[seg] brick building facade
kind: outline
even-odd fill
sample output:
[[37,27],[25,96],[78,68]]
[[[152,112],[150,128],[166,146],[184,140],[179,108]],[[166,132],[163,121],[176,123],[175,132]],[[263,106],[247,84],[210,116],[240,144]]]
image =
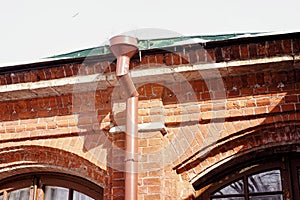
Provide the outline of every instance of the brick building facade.
[[[132,58],[130,64],[131,76],[139,91],[138,116],[139,138],[138,198],[142,200],[156,199],[250,199],[264,196],[273,199],[300,199],[298,173],[300,138],[298,123],[300,118],[300,72],[299,65],[300,33],[287,33],[211,41],[201,44],[186,44],[156,49],[143,50]],[[84,57],[54,59],[50,61],[5,67],[0,68],[0,190],[4,200],[15,191],[23,191],[34,199],[47,199],[47,192],[56,190],[55,186],[66,189],[70,199],[76,199],[74,194],[90,196],[95,199],[115,200],[124,198],[124,148],[125,142],[124,123],[125,119],[123,90],[115,76],[115,57],[111,54]]]

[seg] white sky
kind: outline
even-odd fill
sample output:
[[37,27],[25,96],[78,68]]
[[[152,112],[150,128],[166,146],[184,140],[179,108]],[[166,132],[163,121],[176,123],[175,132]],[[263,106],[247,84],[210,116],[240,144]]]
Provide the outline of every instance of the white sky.
[[24,62],[81,49],[101,45],[112,36],[126,32],[150,27],[148,36],[157,36],[157,32],[150,29],[161,29],[173,31],[183,35],[196,35],[245,32],[288,31],[292,32],[300,30],[300,1],[294,0],[190,0],[183,1],[169,0],[84,0],[0,0],[0,63],[11,63]]

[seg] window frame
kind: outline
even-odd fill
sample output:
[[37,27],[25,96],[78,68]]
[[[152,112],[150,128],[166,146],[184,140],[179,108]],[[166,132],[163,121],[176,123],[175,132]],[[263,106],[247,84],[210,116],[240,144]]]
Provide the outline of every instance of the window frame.
[[[244,172],[241,176],[232,181],[229,181],[227,182],[217,189],[210,194],[210,199],[226,198],[231,197],[242,197],[246,200],[253,196],[271,195],[275,195],[279,194],[284,195],[283,188],[282,171],[280,168],[276,167],[275,168],[259,169],[255,170],[251,173]],[[250,193],[249,188],[249,183],[248,178],[251,176],[259,174],[265,172],[272,171],[274,170],[279,170],[280,172],[282,191],[268,192],[264,192]],[[212,195],[215,193],[221,190],[227,186],[235,182],[240,181],[238,180],[242,180],[243,182],[243,194],[232,194],[216,195]]]
[[291,175],[292,173],[291,182],[294,184],[290,184],[291,187],[293,191],[294,198],[296,199],[300,199],[300,185],[299,181],[300,183],[299,177],[300,173],[298,176],[298,168],[300,171],[300,160],[298,159],[296,160],[292,160],[291,163]]
[[[291,184],[293,180],[292,176],[296,177],[290,172],[295,171],[291,167],[291,163],[296,159],[300,170],[300,158],[298,153],[298,156],[284,155],[279,156],[275,157],[270,157],[263,159],[257,159],[256,161],[250,160],[241,164],[237,164],[236,166],[227,168],[223,168],[222,173],[215,174],[211,182],[206,183],[206,184],[201,186],[203,191],[199,190],[197,191],[198,195],[196,199],[200,200],[207,199],[211,200],[214,196],[212,195],[219,190],[225,187],[229,184],[239,180],[243,178],[245,190],[244,191],[245,195],[235,195],[238,197],[247,197],[244,199],[248,200],[249,191],[246,189],[248,184],[246,179],[250,176],[254,174],[258,174],[262,172],[274,170],[279,169],[281,174],[282,193],[284,199],[293,199],[293,190],[295,190]],[[300,185],[300,183],[298,181],[297,183]],[[263,193],[267,195],[269,193]],[[299,197],[294,199],[300,199]],[[220,198],[222,196],[217,196]]]
[[89,181],[79,177],[65,174],[61,173],[30,173],[28,174],[24,174],[11,177],[0,181],[0,195],[3,194],[4,198],[3,199],[7,198],[9,192],[20,189],[25,188],[30,188],[30,200],[44,200],[44,194],[46,186],[54,186],[61,187],[65,188],[69,190],[69,195],[68,199],[72,199],[72,194],[76,191],[86,195],[96,200],[103,200],[103,188]]
[[59,180],[57,177],[50,174],[44,174],[40,179],[41,184],[44,186],[55,186],[67,188],[71,190],[75,190],[79,192],[87,195],[95,199],[99,199],[99,196],[104,194],[102,190],[100,195],[99,191],[99,188],[96,188],[94,184],[83,179],[73,176],[69,176],[64,174],[60,174]]

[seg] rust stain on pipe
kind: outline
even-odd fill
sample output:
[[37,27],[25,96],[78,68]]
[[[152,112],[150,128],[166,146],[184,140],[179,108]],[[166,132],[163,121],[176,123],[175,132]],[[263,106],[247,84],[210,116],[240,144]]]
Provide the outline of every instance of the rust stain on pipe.
[[128,73],[129,71],[130,58],[137,53],[138,49],[137,44],[138,43],[137,39],[132,37],[126,36],[116,36],[110,39],[110,48],[111,52],[115,55],[117,59],[116,76],[120,78],[120,83],[126,90],[127,97],[126,108],[126,128],[125,167],[125,200],[137,200],[138,182],[138,165],[136,156],[138,152],[138,143],[137,139],[138,133],[138,93],[135,87],[131,78]]

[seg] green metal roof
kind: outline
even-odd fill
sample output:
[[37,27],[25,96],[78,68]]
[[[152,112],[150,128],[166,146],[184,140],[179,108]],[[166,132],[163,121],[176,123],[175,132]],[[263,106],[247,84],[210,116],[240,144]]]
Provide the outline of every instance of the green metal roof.
[[[236,37],[249,36],[249,35],[254,36],[261,33],[235,33],[233,34],[209,35],[197,36],[187,36],[168,38],[149,39],[145,40],[139,40],[138,45],[139,49],[142,50],[152,49],[166,47],[173,45],[177,45],[175,44],[179,42],[185,43],[183,42],[190,40],[195,40],[194,44],[195,42],[196,44],[199,39],[202,43],[213,41],[219,41],[231,39]],[[57,55],[52,56],[47,58],[78,58],[82,57],[98,55],[102,55],[110,53],[109,46],[107,45],[103,45],[105,46],[102,46],[91,48],[76,51],[68,53]]]

